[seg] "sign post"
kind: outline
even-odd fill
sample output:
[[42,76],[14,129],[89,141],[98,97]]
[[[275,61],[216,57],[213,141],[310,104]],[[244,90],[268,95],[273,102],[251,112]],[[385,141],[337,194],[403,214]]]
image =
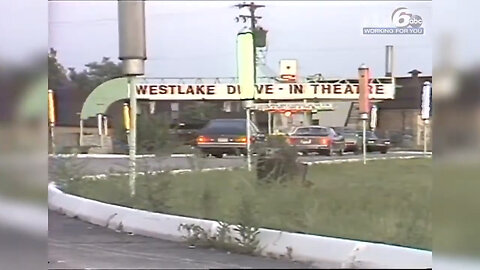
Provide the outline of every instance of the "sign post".
[[101,114],[97,114],[97,124],[98,134],[100,138],[100,145],[102,149],[104,146],[103,126],[103,115]]
[[248,172],[252,170],[251,128],[251,106],[252,106],[255,93],[255,83],[256,79],[255,64],[255,53],[253,33],[250,31],[239,32],[237,36],[237,68],[239,85],[240,99],[244,100],[244,104],[246,111],[247,159],[247,164]]
[[54,140],[55,136],[54,137],[55,121],[55,115],[54,100],[54,96],[53,91],[54,90],[50,89],[48,91],[48,110],[49,126],[50,132],[51,148],[52,154],[55,154],[55,144]]
[[366,123],[368,119],[369,107],[369,69],[364,63],[358,68],[359,76],[359,109],[360,117],[362,121],[363,129],[362,138],[363,160],[363,164],[366,164],[366,153],[367,149],[366,142]]
[[427,80],[424,84],[422,91],[422,105],[421,116],[424,123],[423,124],[423,131],[424,151],[424,155],[427,155],[427,132],[430,118],[431,110],[431,83]]
[[376,105],[372,105],[370,115],[370,127],[372,131],[375,131],[377,124],[377,117],[378,107]]
[[130,101],[129,158],[129,181],[131,196],[135,196],[136,168],[136,131],[137,109],[137,99],[135,86],[132,81],[133,77],[144,74],[144,62],[147,58],[146,53],[145,22],[145,0],[127,1],[118,0],[118,19],[119,41],[119,59],[122,60],[122,73],[127,76],[128,84],[128,92]]

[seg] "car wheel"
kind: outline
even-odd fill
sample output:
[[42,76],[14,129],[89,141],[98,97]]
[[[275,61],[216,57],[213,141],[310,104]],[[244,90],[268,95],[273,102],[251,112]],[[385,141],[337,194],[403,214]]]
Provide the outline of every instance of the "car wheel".
[[223,153],[214,153],[216,154],[213,154],[211,155],[217,158],[223,158]]
[[383,149],[379,152],[382,154],[387,154],[388,150],[386,148],[384,149]]

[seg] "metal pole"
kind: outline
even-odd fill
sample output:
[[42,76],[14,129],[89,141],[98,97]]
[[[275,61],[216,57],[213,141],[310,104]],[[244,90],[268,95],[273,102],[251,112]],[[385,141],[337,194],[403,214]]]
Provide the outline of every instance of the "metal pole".
[[52,154],[55,154],[56,152],[55,148],[56,148],[54,140],[55,138],[54,133],[55,125],[52,121],[52,123],[50,123],[50,132],[51,140]]
[[83,119],[80,119],[80,127],[79,142],[79,146],[82,146],[83,144],[83,127],[84,127],[83,123]]
[[246,119],[247,125],[246,123],[247,135],[246,133],[247,139],[247,165],[248,171],[252,171],[252,162],[251,143],[251,130],[250,123],[251,119],[250,114],[250,109],[248,106],[246,109],[247,116],[246,114]]
[[103,141],[103,133],[102,129],[103,125],[102,123],[103,118],[102,114],[97,114],[97,121],[98,133],[100,137],[100,145],[103,149],[104,142]]
[[427,153],[427,131],[428,119],[424,119],[426,120],[423,120],[423,153],[426,157]]
[[104,135],[107,136],[108,136],[108,118],[109,117],[105,116],[103,118],[104,131]]
[[136,92],[133,86],[132,76],[128,76],[128,89],[130,100],[130,119],[129,142],[129,179],[130,195],[134,197],[136,190],[135,186],[136,178],[136,129],[137,111],[137,107]]
[[366,121],[368,120],[364,119],[362,120],[363,124],[363,139],[362,137],[363,143],[362,141],[363,145],[363,164],[366,164],[366,149],[367,151],[366,146]]
[[[268,135],[271,135],[272,133],[272,114],[269,110],[268,112]],[[269,100],[269,104],[271,104],[271,100]]]

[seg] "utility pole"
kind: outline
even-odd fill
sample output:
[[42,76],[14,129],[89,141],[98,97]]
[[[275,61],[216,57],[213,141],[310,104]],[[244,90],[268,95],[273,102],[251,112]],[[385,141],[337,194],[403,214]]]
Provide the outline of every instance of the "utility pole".
[[235,7],[237,7],[240,9],[247,7],[248,7],[250,14],[251,15],[240,15],[236,18],[237,22],[239,22],[241,18],[245,24],[246,20],[250,20],[250,25],[252,32],[257,28],[255,28],[256,26],[257,20],[263,18],[260,16],[255,16],[255,13],[256,9],[265,7],[265,5],[258,5],[253,2],[252,2],[248,4],[244,2],[245,3],[235,5]]
[[[255,46],[256,42],[256,38],[259,38],[255,36],[256,30],[256,25],[258,21],[258,20],[262,18],[262,16],[257,16],[256,17],[255,12],[258,8],[262,8],[266,6],[264,5],[258,5],[253,2],[247,3],[243,2],[242,4],[238,4],[234,6],[240,9],[244,8],[248,8],[250,15],[239,15],[239,16],[235,18],[236,22],[240,22],[241,19],[245,24],[249,19],[250,23],[250,29],[252,33],[254,36],[254,59],[257,59],[256,50],[257,46]],[[257,61],[255,61],[255,68],[254,70],[255,74],[254,75],[256,79],[257,71],[256,73],[257,65]]]

